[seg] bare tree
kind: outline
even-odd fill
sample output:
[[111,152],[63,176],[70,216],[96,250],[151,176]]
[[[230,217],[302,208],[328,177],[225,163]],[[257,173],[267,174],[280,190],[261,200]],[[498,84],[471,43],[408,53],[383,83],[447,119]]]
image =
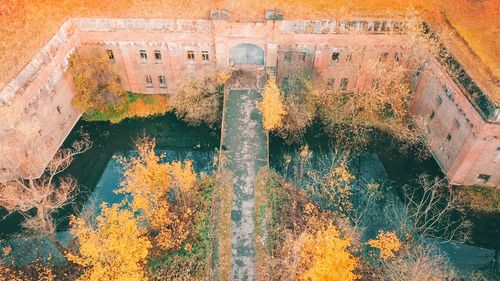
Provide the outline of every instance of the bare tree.
[[55,236],[55,224],[52,216],[55,212],[73,201],[75,195],[74,191],[78,186],[76,180],[70,176],[66,176],[56,177],[68,167],[76,155],[80,154],[88,150],[92,146],[88,136],[84,136],[82,140],[74,142],[71,148],[60,149],[47,166],[41,178],[32,177],[24,178],[19,177],[16,171],[12,171],[12,179],[6,182],[0,183],[0,206],[7,210],[7,216],[13,213],[20,213],[24,218],[23,227],[36,233],[48,236],[52,241],[60,250],[65,249]]

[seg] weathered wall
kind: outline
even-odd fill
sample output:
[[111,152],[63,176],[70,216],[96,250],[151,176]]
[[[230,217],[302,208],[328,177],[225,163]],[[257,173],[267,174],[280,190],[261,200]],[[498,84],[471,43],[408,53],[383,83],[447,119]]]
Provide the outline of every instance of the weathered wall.
[[[81,114],[71,104],[71,86],[64,76],[67,65],[67,59],[77,46],[96,46],[113,52],[114,60],[126,88],[134,92],[149,93],[165,93],[174,81],[182,79],[183,73],[230,67],[229,55],[233,47],[246,43],[257,45],[264,50],[266,67],[270,73],[276,73],[280,84],[291,66],[302,65],[316,73],[315,82],[325,84],[330,80],[333,88],[339,88],[342,77],[348,79],[347,90],[361,88],[373,82],[365,67],[372,61],[377,61],[383,52],[388,52],[388,60],[394,60],[404,34],[399,33],[398,23],[367,20],[361,21],[248,21],[234,22],[223,20],[154,20],[132,19],[74,19],[67,22],[29,66],[0,93],[0,100],[10,100],[18,104],[23,104],[29,114],[22,117],[31,120],[43,120],[48,133],[44,151],[48,151],[41,161],[31,161],[38,171],[48,162]],[[496,186],[500,185],[499,149],[499,125],[485,122],[463,94],[463,90],[434,60],[419,79],[413,100],[412,111],[427,120],[428,142],[437,160],[453,182],[459,184],[481,183],[477,178],[480,173],[491,176],[486,184]],[[160,88],[159,76],[165,76],[167,85]],[[451,97],[444,93],[443,84],[454,93]],[[339,61],[332,61],[332,52],[339,52]],[[22,157],[21,152],[13,152],[11,158]],[[147,59],[141,59],[140,51],[146,51]],[[146,84],[146,75],[151,76],[152,84]],[[154,58],[157,51],[161,54],[161,60]],[[194,59],[188,58],[188,52],[192,52]],[[347,59],[348,53],[353,53],[352,59]],[[354,32],[363,28],[366,32]],[[438,95],[442,101],[438,105]]]

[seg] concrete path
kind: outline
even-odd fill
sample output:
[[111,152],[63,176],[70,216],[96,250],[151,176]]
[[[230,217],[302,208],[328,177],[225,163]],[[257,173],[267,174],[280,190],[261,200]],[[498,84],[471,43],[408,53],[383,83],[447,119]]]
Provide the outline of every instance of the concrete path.
[[255,103],[261,98],[257,89],[230,89],[226,101],[223,138],[222,142],[226,157],[224,168],[233,173],[233,208],[231,212],[232,229],[231,246],[231,280],[255,280],[255,275],[254,214],[254,188],[255,178],[259,169],[267,164],[267,138],[262,127],[262,119]]

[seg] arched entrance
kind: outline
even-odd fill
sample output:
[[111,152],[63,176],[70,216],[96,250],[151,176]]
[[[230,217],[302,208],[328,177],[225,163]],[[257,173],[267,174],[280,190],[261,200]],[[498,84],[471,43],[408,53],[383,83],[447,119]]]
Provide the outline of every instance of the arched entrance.
[[257,45],[245,43],[246,44],[240,44],[235,46],[231,49],[229,58],[231,64],[243,64],[264,65],[264,50]]

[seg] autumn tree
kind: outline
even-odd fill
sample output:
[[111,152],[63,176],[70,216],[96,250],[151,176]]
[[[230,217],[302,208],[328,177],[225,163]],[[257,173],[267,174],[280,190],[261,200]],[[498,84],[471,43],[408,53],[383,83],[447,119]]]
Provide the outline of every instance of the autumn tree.
[[70,176],[57,176],[68,167],[76,155],[80,154],[86,151],[92,146],[88,136],[84,136],[82,140],[73,143],[72,147],[60,149],[48,164],[43,174],[40,178],[32,177],[23,178],[16,176],[16,172],[12,173],[12,180],[0,183],[0,206],[7,210],[8,214],[17,213],[21,214],[24,218],[23,227],[39,234],[48,236],[55,245],[62,251],[64,247],[57,239],[55,235],[56,227],[52,216],[55,212],[73,201],[74,197],[74,191],[78,186],[76,180]]
[[175,161],[169,164],[163,161],[165,155],[158,155],[155,151],[156,144],[154,139],[149,139],[144,137],[136,141],[136,147],[138,154],[129,159],[121,158],[120,160],[124,165],[124,179],[121,183],[121,188],[116,192],[129,194],[131,198],[131,207],[133,211],[140,211],[144,218],[155,234],[155,243],[163,249],[177,248],[188,235],[188,228],[193,211],[190,207],[189,203],[197,177],[193,169],[192,162],[188,160],[183,162]]
[[257,104],[258,108],[262,114],[263,122],[263,126],[265,130],[270,131],[277,130],[283,126],[283,117],[286,113],[285,108],[283,104],[283,96],[281,91],[277,85],[274,78],[270,78],[268,81],[262,94],[262,101]]
[[170,103],[175,110],[175,114],[180,118],[184,120],[189,124],[194,125],[199,125],[203,123],[213,126],[221,122],[222,116],[222,111],[224,92],[224,85],[231,76],[231,72],[219,71],[207,71],[194,74],[187,74],[176,82],[170,91]]
[[368,245],[379,250],[379,256],[384,260],[386,260],[394,257],[396,252],[401,248],[401,243],[395,232],[389,232],[379,231],[378,235],[377,235],[376,239],[372,239],[367,241]]
[[98,280],[115,281],[128,280],[132,281],[147,280],[144,269],[146,260],[151,244],[146,235],[144,227],[140,227],[140,219],[135,216],[133,211],[129,210],[121,205],[115,204],[110,207],[103,203],[101,210],[101,215],[96,218],[97,224],[95,227],[80,218],[72,218],[72,223],[71,233],[77,239],[79,247],[78,253],[68,253],[66,256],[68,260],[82,267],[84,273],[77,279],[81,281],[94,281]]
[[314,233],[305,232],[300,235],[297,244],[300,249],[300,259],[299,268],[297,274],[299,280],[324,280],[333,281],[337,280],[341,281],[354,280],[361,278],[353,272],[357,265],[357,259],[349,252],[350,240],[348,237],[342,238],[339,232],[330,220],[326,226]]

